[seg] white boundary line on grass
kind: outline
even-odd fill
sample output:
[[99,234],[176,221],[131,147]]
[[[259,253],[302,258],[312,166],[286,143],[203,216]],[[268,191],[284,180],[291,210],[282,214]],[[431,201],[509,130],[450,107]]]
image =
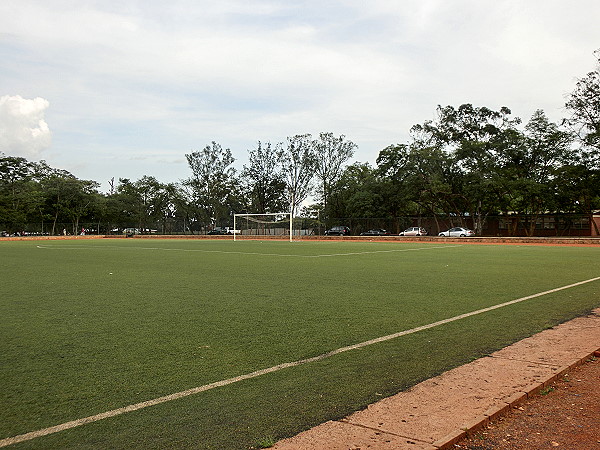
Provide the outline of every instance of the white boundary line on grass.
[[456,316],[425,325],[340,348],[331,351],[314,357],[281,364],[217,382],[212,383],[116,409],[46,428],[0,440],[0,447],[3,447],[41,437],[97,421],[116,416],[192,395],[245,380],[254,378],[284,369],[319,361],[342,353],[429,329],[514,304],[588,283],[600,280],[600,276],[590,279],[538,293],[496,305]]
[[[321,258],[328,257],[351,256],[371,254],[390,253],[428,250],[433,249],[440,249],[461,247],[461,244],[452,245],[432,246],[404,249],[378,250],[370,251],[326,254],[312,255],[286,254],[253,252],[213,250],[193,249],[162,248],[158,247],[136,247],[132,249],[141,250],[173,251],[188,252],[213,253],[225,254],[248,255],[283,257],[308,258]],[[100,249],[109,247],[61,247],[37,245],[36,247],[40,249],[65,250],[73,249],[77,250],[84,249]],[[115,248],[122,249],[123,247],[112,246],[109,248]]]

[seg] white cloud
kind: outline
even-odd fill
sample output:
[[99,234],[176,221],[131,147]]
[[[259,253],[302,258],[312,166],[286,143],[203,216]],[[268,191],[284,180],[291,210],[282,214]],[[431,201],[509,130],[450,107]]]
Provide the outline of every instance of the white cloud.
[[14,96],[5,95],[0,98],[0,150],[10,156],[21,156],[29,158],[37,158],[42,150],[50,146],[51,140],[51,132],[44,118],[45,111],[49,106],[49,102],[45,99],[38,97],[34,99],[25,99],[18,95]]

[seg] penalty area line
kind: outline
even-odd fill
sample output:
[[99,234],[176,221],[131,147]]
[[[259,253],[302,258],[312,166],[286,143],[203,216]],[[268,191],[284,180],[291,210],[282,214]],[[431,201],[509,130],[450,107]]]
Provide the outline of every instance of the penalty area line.
[[492,306],[438,321],[421,326],[336,349],[318,356],[281,364],[249,373],[171,394],[153,399],[67,422],[62,424],[6,438],[0,440],[0,447],[4,447],[18,443],[23,442],[112,417],[175,400],[238,382],[254,378],[281,370],[319,361],[349,351],[361,348],[425,330],[477,315],[535,298],[554,293],[600,280],[600,276],[578,282],[516,299]]

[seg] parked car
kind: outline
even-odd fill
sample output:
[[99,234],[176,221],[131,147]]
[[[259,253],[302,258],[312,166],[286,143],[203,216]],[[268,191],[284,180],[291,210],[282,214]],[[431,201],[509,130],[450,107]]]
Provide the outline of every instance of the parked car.
[[398,234],[401,236],[424,236],[428,234],[427,230],[421,227],[411,227]]
[[231,227],[215,227],[215,228],[207,233],[209,235],[226,235],[239,234],[242,232],[239,230],[234,229]]
[[328,236],[345,236],[350,235],[350,228],[346,226],[335,226],[330,229],[326,231],[325,230],[325,235]]
[[443,232],[439,232],[439,236],[452,237],[464,237],[475,236],[475,232],[472,230],[466,228],[460,227],[455,227]]
[[388,230],[383,229],[371,229],[367,231],[359,234],[362,236],[386,236],[391,234],[387,231]]
[[227,229],[220,227],[215,227],[215,228],[207,233],[207,235],[225,235],[229,234],[227,230]]

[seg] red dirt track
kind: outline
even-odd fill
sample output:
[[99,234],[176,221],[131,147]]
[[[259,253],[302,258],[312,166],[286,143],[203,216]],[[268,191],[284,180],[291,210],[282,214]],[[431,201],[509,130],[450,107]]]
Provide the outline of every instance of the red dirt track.
[[[433,236],[408,237],[400,236],[379,237],[375,238],[360,236],[329,237],[319,236],[300,236],[299,241],[348,241],[402,243],[410,242],[429,243],[438,243],[485,244],[490,245],[505,244],[509,245],[576,246],[581,247],[600,246],[600,237],[481,237],[453,238]],[[1,237],[0,241],[31,240],[75,240],[98,239],[126,239],[126,235],[90,235],[60,236],[35,236],[13,237]],[[135,235],[130,239],[189,239],[232,240],[232,236],[184,235]],[[288,238],[259,236],[244,236],[239,240],[286,240]]]

